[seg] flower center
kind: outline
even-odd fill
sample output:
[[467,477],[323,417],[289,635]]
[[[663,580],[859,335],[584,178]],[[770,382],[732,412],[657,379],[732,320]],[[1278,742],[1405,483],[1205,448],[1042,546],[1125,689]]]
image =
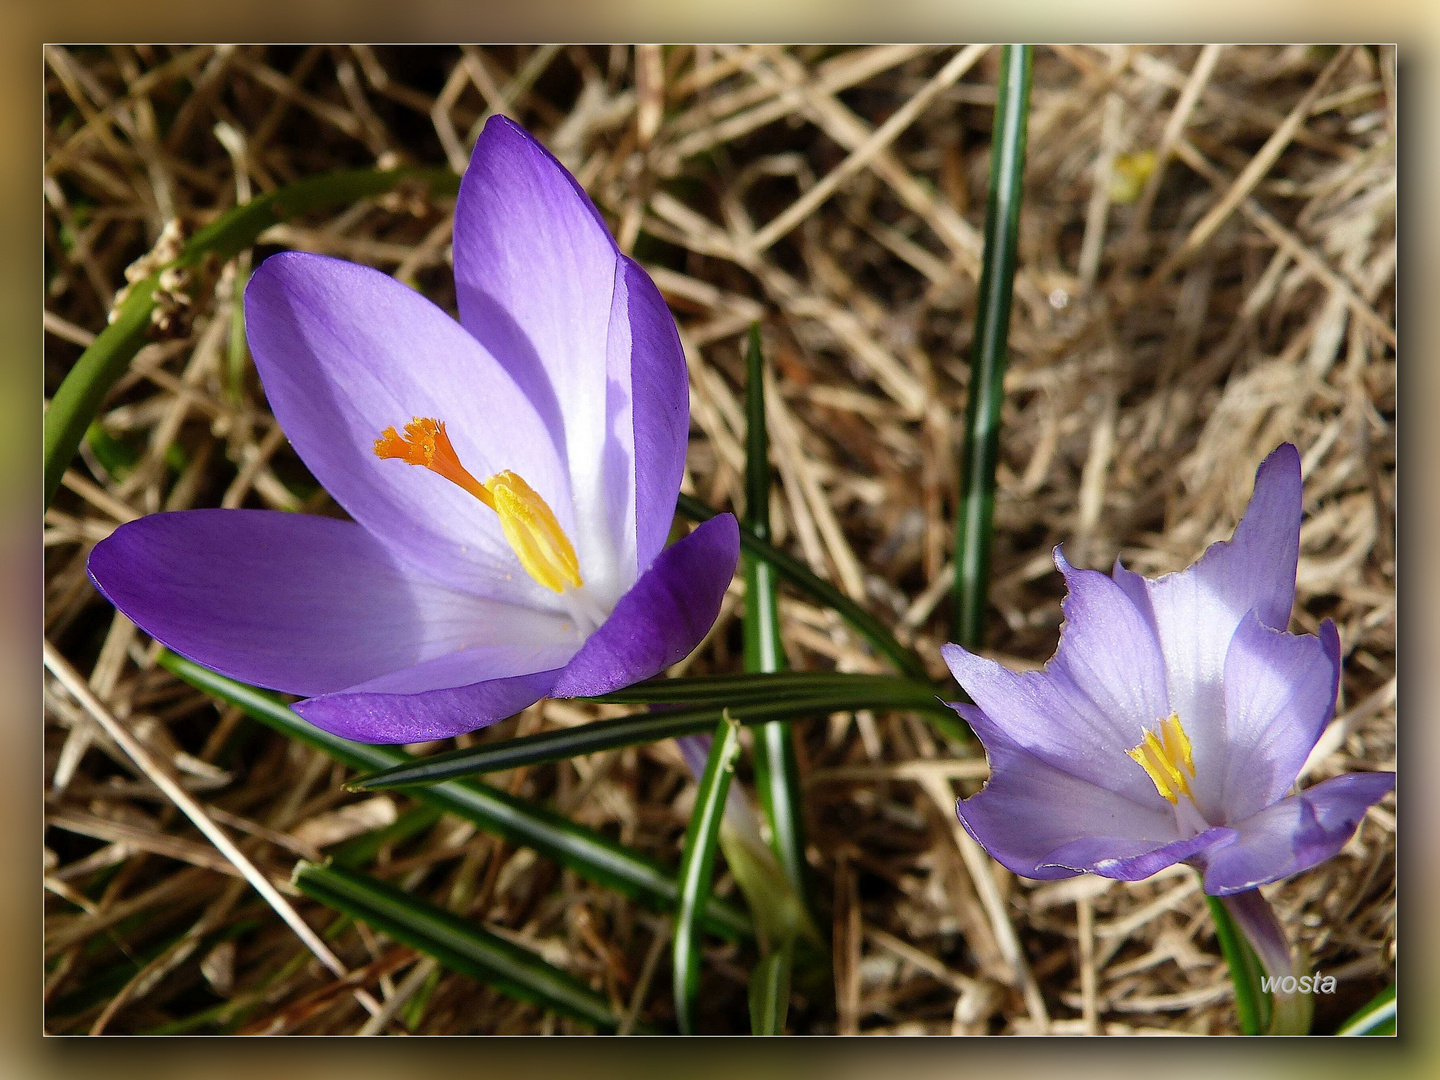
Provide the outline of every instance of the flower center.
[[508,470],[494,474],[482,483],[464,468],[446,432],[443,420],[415,417],[401,436],[394,427],[386,428],[374,446],[375,455],[382,460],[395,459],[426,468],[462,488],[497,513],[505,537],[526,571],[536,582],[557,593],[584,585],[575,550],[546,501],[519,475]]
[[1177,804],[1180,795],[1186,795],[1193,803],[1193,796],[1186,775],[1193,778],[1195,774],[1191,745],[1177,714],[1173,713],[1159,722],[1159,732],[1147,730],[1141,743],[1126,753],[1143,768],[1154,784],[1158,793],[1173,805]]

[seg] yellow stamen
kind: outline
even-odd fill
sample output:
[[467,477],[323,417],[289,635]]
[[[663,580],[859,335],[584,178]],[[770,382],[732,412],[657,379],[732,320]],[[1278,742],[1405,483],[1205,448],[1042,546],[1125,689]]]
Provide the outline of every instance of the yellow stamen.
[[574,548],[547,503],[516,473],[506,470],[487,478],[484,487],[493,496],[493,505],[499,515],[503,532],[524,567],[536,581],[560,594],[567,587],[578,588],[583,584]]
[[1191,745],[1177,714],[1173,713],[1161,723],[1161,730],[1165,750],[1170,760],[1181,765],[1192,778],[1196,775]]
[[1154,784],[1159,794],[1175,805],[1180,795],[1192,797],[1186,774],[1194,778],[1195,772],[1191,744],[1176,713],[1160,721],[1160,734],[1147,730],[1141,743],[1126,753],[1143,768]]
[[503,532],[521,563],[534,580],[557,593],[584,585],[574,548],[545,500],[520,475],[508,470],[493,475],[482,484],[464,468],[446,432],[443,420],[416,417],[407,425],[403,436],[390,426],[375,443],[374,452],[381,460],[396,459],[426,468],[451,481],[497,512]]

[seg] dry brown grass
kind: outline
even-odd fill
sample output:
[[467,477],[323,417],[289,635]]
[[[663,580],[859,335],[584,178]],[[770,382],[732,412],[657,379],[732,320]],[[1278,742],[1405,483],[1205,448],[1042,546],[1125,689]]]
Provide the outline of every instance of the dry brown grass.
[[[506,110],[546,140],[593,194],[622,244],[649,266],[676,313],[691,367],[693,424],[687,488],[718,507],[743,499],[742,329],[760,318],[773,364],[774,517],[781,542],[899,628],[940,675],[948,564],[997,56],[993,49],[891,47],[141,48],[46,49],[47,390],[101,327],[132,261],[251,195],[332,167],[413,162],[460,167],[487,111]],[[1035,666],[1053,651],[1061,609],[1049,550],[1063,540],[1074,563],[1104,568],[1117,554],[1148,574],[1181,568],[1233,526],[1260,457],[1287,438],[1302,451],[1307,490],[1296,626],[1336,619],[1347,654],[1339,710],[1308,775],[1393,767],[1395,752],[1395,90],[1393,49],[1089,47],[1039,48],[1003,434],[990,644],[1007,663]],[[1194,874],[1179,868],[1133,886],[1088,878],[1045,884],[1014,879],[969,844],[950,807],[986,775],[974,751],[946,745],[914,716],[855,714],[805,725],[800,746],[817,897],[833,917],[836,993],[792,1015],[810,1032],[1228,1032],[1235,1026],[1229,988]],[[45,522],[46,632],[106,704],[273,880],[338,835],[387,820],[405,799],[348,795],[342,768],[215,705],[154,666],[151,642],[95,595],[82,570],[91,545],[134,515],[198,505],[264,506],[333,513],[275,426],[232,324],[249,256],[175,287],[183,301],[108,399],[100,424],[138,456],[122,479],[84,450]],[[353,979],[339,982],[54,682],[46,681],[47,1029],[138,1033],[232,1004],[194,1030],[404,1031],[397,1004],[427,985],[431,964],[359,927],[330,942]],[[661,1024],[670,1014],[664,920],[456,821],[445,819],[371,868],[520,941]],[[1393,976],[1394,799],[1385,800],[1332,862],[1268,890],[1294,934],[1341,990],[1316,1004],[1325,1031]],[[673,862],[692,790],[674,748],[666,743],[490,778]],[[285,246],[324,252],[380,266],[452,308],[448,203],[405,192],[269,231],[254,259]],[[570,1031],[568,1024],[443,972],[414,1028],[435,1033]],[[787,595],[784,640],[796,667],[878,670],[880,665],[831,613]],[[744,1031],[745,953],[718,945],[707,954],[701,1029]],[[735,670],[742,593],[737,584],[695,670]],[[551,701],[472,739],[585,721],[596,709]],[[1135,174],[1138,153],[1158,149],[1164,161],[1147,186]],[[309,924],[324,929],[334,914],[295,898]]]

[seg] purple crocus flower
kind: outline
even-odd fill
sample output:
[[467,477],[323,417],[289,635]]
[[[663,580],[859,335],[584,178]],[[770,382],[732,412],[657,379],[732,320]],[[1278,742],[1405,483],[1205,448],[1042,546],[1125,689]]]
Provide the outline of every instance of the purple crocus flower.
[[696,646],[713,622],[738,558],[738,526],[722,514],[665,549],[683,471],[688,434],[688,374],[673,319],[650,277],[615,246],[597,210],[571,175],[527,132],[495,116],[478,140],[455,207],[454,259],[460,322],[383,272],[297,251],[272,256],[254,273],[245,295],[246,330],[269,403],[300,457],[354,521],[257,510],[198,510],[149,516],[121,527],[92,551],[88,570],[98,589],[138,625],[172,650],[233,678],[306,697],[295,710],[325,731],[365,742],[402,743],[453,736],[512,714],[542,697],[596,695],[657,674]]
[[1228,897],[1309,868],[1339,852],[1365,812],[1395,786],[1393,772],[1347,774],[1287,795],[1334,708],[1341,666],[1340,642],[1333,622],[1323,621],[1318,636],[1286,633],[1293,605],[1302,507],[1300,459],[1289,443],[1272,452],[1257,471],[1253,498],[1231,541],[1214,544],[1194,566],[1151,581],[1116,564],[1113,575],[1070,567],[1057,547],[1055,559],[1069,586],[1058,652],[1041,672],[1015,673],[952,644],[944,648],[946,663],[976,704],[955,706],[984,744],[992,771],[987,787],[956,807],[965,829],[1005,867],[1028,878],[1057,879],[1087,872],[1122,880],[1140,880],[1175,862],[1186,861],[1203,870],[1205,892]]

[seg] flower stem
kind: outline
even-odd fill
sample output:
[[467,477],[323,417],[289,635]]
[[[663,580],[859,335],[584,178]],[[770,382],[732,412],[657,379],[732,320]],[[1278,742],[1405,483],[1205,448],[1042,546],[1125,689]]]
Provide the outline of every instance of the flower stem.
[[1225,909],[1246,938],[1272,982],[1269,1034],[1278,1035],[1308,1034],[1314,1009],[1311,994],[1297,989],[1287,993],[1280,982],[1302,974],[1293,961],[1289,943],[1273,909],[1257,887],[1222,898]]
[[787,941],[781,947],[760,961],[752,973],[749,991],[749,1004],[752,1035],[784,1035],[794,951],[794,941]]
[[1219,897],[1206,896],[1220,949],[1227,963],[1233,984],[1238,1026],[1241,1035],[1258,1035],[1265,1025],[1261,1006],[1267,1003],[1259,982],[1260,962]]
[[1001,409],[1013,286],[1017,263],[1017,241],[1025,159],[1032,51],[1029,45],[1009,45],[1003,50],[992,138],[991,166],[976,324],[971,351],[967,410],[961,470],[962,493],[957,515],[953,612],[955,640],[970,650],[982,644],[987,599]]

